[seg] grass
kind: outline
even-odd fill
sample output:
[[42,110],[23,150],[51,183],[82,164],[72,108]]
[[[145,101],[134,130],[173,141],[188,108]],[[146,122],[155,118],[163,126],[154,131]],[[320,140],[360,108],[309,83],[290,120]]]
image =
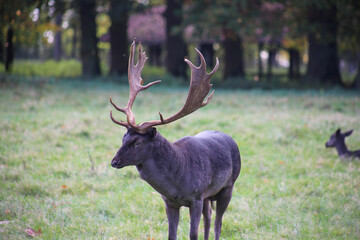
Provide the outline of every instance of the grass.
[[[120,146],[124,129],[112,123],[108,116],[111,107],[108,101],[110,95],[118,105],[125,105],[128,97],[127,86],[110,82],[69,80],[37,81],[28,82],[24,80],[0,85],[0,239],[28,239],[25,229],[42,230],[41,239],[167,239],[167,221],[162,198],[146,182],[142,181],[133,166],[118,170],[111,168],[110,161]],[[203,130],[210,129],[220,130],[232,136],[238,144],[242,158],[242,171],[236,183],[232,200],[224,217],[222,239],[360,239],[360,160],[339,160],[334,149],[325,149],[324,145],[329,135],[339,127],[345,130],[353,128],[355,133],[346,140],[350,149],[360,148],[360,98],[358,93],[336,89],[325,91],[311,90],[305,91],[217,90],[212,101],[208,106],[177,122],[158,128],[162,135],[172,141],[187,135],[193,135]],[[166,117],[180,109],[188,90],[182,87],[177,88],[155,86],[139,95],[133,108],[139,122],[157,118],[159,109]],[[178,239],[188,239],[189,225],[188,209],[182,208],[178,233]],[[198,234],[203,238],[202,223]],[[212,226],[210,239],[215,239]],[[121,114],[116,113],[116,118],[123,118]]]
[[[236,77],[230,77],[224,81],[222,70],[223,65],[220,65],[220,70],[212,77],[212,81],[222,88],[233,89],[237,88],[246,89],[260,88],[265,89],[297,89],[332,88],[332,84],[324,84],[319,82],[305,81],[306,70],[303,65],[301,69],[301,78],[298,80],[289,80],[288,75],[288,69],[281,67],[274,67],[272,79],[267,79],[265,71],[263,79],[258,80],[258,69],[251,67],[246,69],[246,73],[244,78],[240,80]],[[60,61],[50,60],[43,61],[35,60],[16,60],[11,69],[11,74],[6,74],[4,64],[0,64],[0,80],[8,78],[35,78],[33,79],[46,78],[60,79],[65,78],[81,78],[81,61],[74,59],[65,59]],[[141,76],[148,81],[154,81],[159,79],[163,79],[163,85],[170,86],[185,86],[187,83],[181,79],[166,73],[165,67],[145,65]],[[100,65],[102,77],[114,81],[123,83],[127,83],[127,76],[123,76],[109,75],[109,67],[106,61],[101,61]],[[350,87],[355,79],[356,72],[350,74],[342,71],[342,80],[345,86]],[[190,68],[187,74],[190,77]],[[212,69],[208,69],[209,73]]]

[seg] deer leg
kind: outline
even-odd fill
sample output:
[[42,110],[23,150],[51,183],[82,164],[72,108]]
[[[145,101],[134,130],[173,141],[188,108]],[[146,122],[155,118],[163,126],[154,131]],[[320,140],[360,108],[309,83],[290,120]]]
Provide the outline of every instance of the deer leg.
[[211,223],[211,213],[210,200],[204,200],[203,207],[203,213],[204,231],[204,240],[208,240],[209,239],[209,235]]
[[226,188],[222,190],[221,191],[218,195],[217,198],[216,210],[215,227],[215,240],[219,240],[221,232],[222,222],[222,218],[225,211],[228,206],[232,196],[232,187],[228,188]]
[[200,221],[203,208],[203,199],[199,200],[197,200],[191,203],[190,208],[190,231],[190,240],[197,240],[198,238],[198,229]]
[[165,201],[166,206],[166,210],[168,221],[168,240],[176,240],[177,238],[177,229],[179,221],[179,208],[176,208],[171,206],[166,202]]

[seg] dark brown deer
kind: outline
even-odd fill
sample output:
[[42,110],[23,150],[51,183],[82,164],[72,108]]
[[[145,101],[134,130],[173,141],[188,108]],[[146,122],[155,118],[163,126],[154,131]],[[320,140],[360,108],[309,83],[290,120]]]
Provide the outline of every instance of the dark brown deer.
[[337,131],[331,135],[329,139],[326,143],[325,146],[328,148],[335,147],[338,153],[339,157],[344,158],[355,157],[360,158],[360,150],[353,151],[349,151],[345,143],[345,138],[351,135],[353,131],[354,130],[351,130],[343,133],[342,134],[340,129],[337,129]]
[[120,169],[126,166],[135,165],[142,179],[149,183],[155,190],[159,192],[165,202],[168,221],[168,239],[176,239],[179,220],[179,208],[183,206],[190,208],[190,239],[197,239],[199,222],[203,213],[204,221],[204,239],[208,240],[211,221],[211,210],[210,203],[216,201],[215,235],[215,239],[218,240],[220,236],[223,215],[231,199],[235,181],[240,173],[241,163],[238,146],[232,138],[224,133],[216,131],[205,131],[193,136],[184,137],[172,143],[161,136],[154,126],[167,124],[186,116],[209,103],[213,94],[213,91],[204,103],[204,99],[208,94],[211,88],[210,79],[218,68],[219,63],[217,58],[215,68],[207,75],[206,70],[206,63],[201,53],[196,49],[202,62],[199,67],[194,66],[189,60],[185,59],[191,69],[191,81],[188,96],[184,105],[178,113],[166,119],[159,113],[160,119],[137,124],[131,109],[138,92],[146,89],[160,81],[153,82],[145,86],[142,85],[141,73],[147,58],[140,45],[138,63],[134,65],[135,41],[131,44],[128,71],[128,75],[130,90],[128,105],[124,108],[117,107],[110,98],[111,104],[118,110],[126,114],[127,118],[126,122],[115,120],[110,111],[110,116],[113,122],[127,128],[127,132],[123,137],[122,145],[111,162],[112,167]]

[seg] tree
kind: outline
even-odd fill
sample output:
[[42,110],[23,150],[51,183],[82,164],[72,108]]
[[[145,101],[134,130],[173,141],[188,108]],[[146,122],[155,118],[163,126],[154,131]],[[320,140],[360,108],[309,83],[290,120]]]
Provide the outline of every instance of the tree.
[[[258,10],[253,10],[253,14],[252,18],[254,19],[255,36],[258,43],[258,48],[259,54],[266,47],[268,51],[268,59],[266,79],[271,80],[273,76],[272,68],[276,60],[276,56],[277,52],[280,48],[283,41],[286,27],[288,25],[288,21],[285,14],[285,7],[283,2],[279,1],[258,1],[258,7],[253,6],[253,8]],[[263,68],[260,55],[259,57],[258,66],[258,73],[259,79],[262,79],[263,73],[262,74]]]
[[111,21],[110,34],[110,42],[111,46],[110,57],[110,74],[115,74],[124,75],[127,73],[128,45],[127,27],[128,23],[128,13],[132,3],[128,0],[124,0],[120,1],[116,0],[110,0],[110,6],[109,13]]
[[128,36],[130,40],[135,38],[139,40],[148,47],[149,61],[150,65],[161,66],[161,57],[162,47],[166,42],[166,21],[164,15],[166,9],[166,5],[160,5],[156,6],[153,6],[138,13],[131,15],[129,19],[128,30]]
[[183,20],[182,14],[183,2],[182,0],[167,0],[167,8],[165,13],[166,23],[166,49],[167,53],[166,58],[166,70],[172,75],[186,79],[186,65],[183,60],[187,53],[187,48],[182,35],[181,25]]
[[197,1],[190,1],[188,6],[186,15],[187,17],[185,25],[193,25],[196,29],[193,34],[197,34],[199,39],[210,38],[222,43],[224,51],[223,78],[233,77],[238,77],[243,78],[245,74],[245,70],[243,56],[243,40],[254,31],[254,18],[257,14],[261,0],[248,1],[238,0],[229,1],[215,0],[211,1],[205,0],[199,0]]
[[223,43],[224,46],[225,56],[224,78],[226,79],[232,77],[244,77],[245,73],[244,68],[243,53],[242,40],[239,35],[232,30],[230,29],[224,29],[224,33],[225,39]]
[[349,87],[360,89],[360,40],[359,42],[360,36],[360,10],[359,12],[360,6],[360,1],[356,0],[345,0],[340,3],[342,4],[337,4],[338,14],[338,42],[342,50],[351,51],[357,58],[357,74],[351,86]]
[[[203,55],[208,67],[212,69],[214,68],[214,52],[213,43],[209,42],[202,41],[200,44],[199,49],[200,51]],[[200,64],[200,60],[199,58],[199,62]]]
[[98,44],[98,39],[96,35],[96,24],[95,20],[96,14],[96,0],[77,0],[77,6],[79,14],[80,21],[81,41],[81,48],[80,52],[82,64],[82,74],[91,76],[100,75],[100,67],[98,53],[97,42]]
[[298,49],[294,48],[290,48],[288,49],[289,55],[289,65],[288,78],[291,80],[298,80],[300,77],[300,53]]
[[309,4],[307,9],[308,29],[309,56],[309,60],[306,74],[307,78],[313,81],[324,83],[342,84],[339,67],[339,60],[337,50],[337,8],[334,1],[314,1]]
[[62,55],[62,40],[61,42],[62,33],[61,35],[62,19],[63,15],[65,6],[63,0],[57,0],[55,3],[55,12],[56,10],[55,16],[55,20],[56,30],[54,40],[54,58],[57,62],[58,61],[61,59]]
[[[0,58],[2,53],[5,58],[5,69],[7,73],[11,70],[11,66],[14,60],[14,33],[15,35],[14,28],[15,28],[27,21],[29,21],[27,13],[35,6],[33,5],[39,5],[46,0],[41,1],[31,0],[27,1],[17,0],[8,1],[0,0],[0,34],[2,35],[5,31],[6,33],[5,44],[5,48],[1,47],[0,54]],[[0,39],[1,40],[4,38],[1,36]],[[1,41],[1,45],[2,44],[5,43]]]
[[5,48],[5,71],[8,72],[12,69],[11,68],[14,58],[13,40],[13,29],[10,25],[7,30]]

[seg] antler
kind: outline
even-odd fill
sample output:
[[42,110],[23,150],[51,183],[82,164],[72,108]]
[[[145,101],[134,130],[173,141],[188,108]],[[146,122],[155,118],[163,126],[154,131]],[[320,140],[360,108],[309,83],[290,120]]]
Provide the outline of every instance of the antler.
[[206,63],[204,57],[198,49],[195,49],[198,53],[200,57],[201,63],[199,67],[194,66],[188,59],[183,60],[189,65],[191,72],[191,79],[188,96],[184,105],[179,112],[168,118],[164,119],[161,113],[159,111],[160,120],[156,120],[145,122],[139,125],[136,125],[134,116],[131,111],[131,107],[138,92],[144,90],[160,81],[153,82],[145,86],[141,85],[142,81],[140,74],[146,60],[146,56],[145,53],[141,53],[141,44],[139,47],[139,62],[136,66],[131,68],[136,68],[136,78],[130,72],[130,62],[134,62],[133,58],[135,41],[132,43],[129,61],[129,75],[130,95],[128,104],[125,109],[120,108],[115,105],[110,98],[110,101],[115,108],[127,115],[127,123],[115,120],[110,111],[110,116],[113,121],[118,124],[128,128],[130,127],[142,134],[146,133],[149,128],[154,126],[167,124],[186,116],[200,108],[206,106],[212,98],[214,91],[209,95],[205,102],[203,101],[208,94],[212,85],[210,83],[210,79],[218,69],[219,65],[218,57],[216,60],[216,64],[213,70],[208,75],[206,72]]
[[110,96],[110,102],[117,110],[122,112],[126,114],[127,118],[127,122],[119,121],[115,120],[112,115],[112,111],[110,111],[110,116],[113,122],[127,128],[133,127],[131,128],[137,129],[138,127],[135,123],[135,119],[134,115],[131,110],[133,104],[137,95],[139,91],[145,90],[155,84],[161,82],[161,80],[156,81],[143,86],[143,81],[141,77],[141,73],[147,59],[145,52],[142,52],[142,47],[140,42],[138,50],[139,52],[138,62],[136,65],[134,64],[135,46],[135,41],[134,39],[132,44],[131,44],[129,60],[128,69],[128,78],[130,90],[129,91],[129,99],[126,108],[121,108],[115,105]]

